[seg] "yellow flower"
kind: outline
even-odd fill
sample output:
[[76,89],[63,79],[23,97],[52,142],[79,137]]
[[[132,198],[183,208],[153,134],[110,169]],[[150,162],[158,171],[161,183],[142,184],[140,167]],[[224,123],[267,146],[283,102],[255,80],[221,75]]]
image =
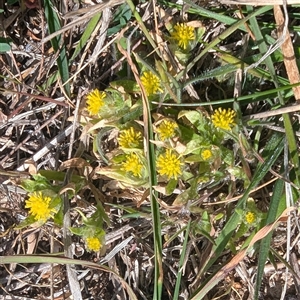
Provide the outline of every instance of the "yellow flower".
[[253,224],[251,223],[255,222],[256,219],[255,214],[251,212],[247,212],[245,216],[245,221],[249,224]]
[[159,126],[157,129],[157,131],[159,134],[161,140],[163,141],[172,137],[176,134],[175,128],[176,130],[178,127],[179,126],[175,122],[167,120],[164,120]]
[[99,238],[95,237],[87,237],[85,243],[86,241],[86,244],[88,251],[94,251],[96,252],[100,250],[102,246],[102,244]]
[[182,174],[181,170],[181,166],[182,164],[176,154],[172,153],[171,149],[167,149],[165,154],[162,154],[158,156],[157,162],[156,164],[158,169],[158,173],[161,175],[166,175],[169,179],[173,178],[177,179],[178,175]]
[[142,141],[142,137],[141,132],[135,131],[133,127],[130,127],[129,129],[122,131],[118,139],[119,145],[120,147],[125,148],[139,148],[140,146]]
[[212,154],[211,150],[207,149],[206,148],[203,152],[202,150],[201,156],[203,160],[209,160],[211,158]]
[[235,125],[234,119],[236,115],[236,112],[230,108],[226,109],[219,108],[215,110],[214,113],[211,118],[214,125],[216,127],[227,130],[231,130],[231,126]]
[[194,28],[183,23],[182,24],[178,24],[174,26],[174,29],[172,33],[171,32],[171,37],[175,40],[178,45],[184,49],[188,49],[187,48],[189,41],[191,41],[195,40],[195,35]]
[[29,213],[36,219],[34,220],[40,221],[40,220],[45,222],[51,217],[52,217],[53,213],[55,213],[58,211],[54,208],[50,208],[51,198],[52,197],[45,196],[40,192],[35,192],[31,194],[28,200],[26,200],[25,208],[29,208]]
[[87,109],[91,116],[92,115],[97,115],[99,112],[102,106],[104,106],[104,98],[106,97],[106,93],[104,92],[102,92],[97,89],[95,89],[87,95],[87,102],[86,100],[87,105]]
[[163,92],[163,91],[160,86],[160,79],[150,71],[145,71],[141,77],[141,81],[145,89],[147,96],[154,94],[158,92]]
[[126,155],[126,161],[122,163],[122,166],[121,170],[125,170],[124,171],[133,173],[134,176],[141,177],[141,173],[142,171],[143,165],[140,160],[137,154],[133,153],[129,153],[131,154]]

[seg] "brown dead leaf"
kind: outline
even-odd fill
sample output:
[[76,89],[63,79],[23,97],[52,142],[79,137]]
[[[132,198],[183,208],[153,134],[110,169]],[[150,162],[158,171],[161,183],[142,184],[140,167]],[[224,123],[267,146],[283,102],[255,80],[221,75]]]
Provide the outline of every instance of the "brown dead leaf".
[[61,171],[66,170],[64,169],[75,168],[81,168],[88,167],[89,165],[89,163],[85,160],[79,157],[77,158],[73,158],[62,163],[59,169]]
[[73,192],[74,194],[76,191],[76,185],[73,183],[69,183],[63,187],[59,192],[60,196],[61,195],[66,192],[69,191]]
[[37,233],[34,231],[28,235],[27,238],[27,249],[26,254],[33,254],[36,248],[37,240]]
[[[300,76],[298,68],[296,61],[294,50],[290,35],[288,30],[287,29],[286,38],[284,42],[281,47],[284,59],[284,63],[289,80],[291,84],[299,83],[300,81]],[[276,5],[275,7],[274,5],[274,15],[276,22],[278,26],[278,36],[281,37],[283,33],[283,30],[285,19],[281,9],[280,6]],[[298,87],[293,87],[293,90],[295,98],[299,103],[300,101],[300,86],[296,86]]]

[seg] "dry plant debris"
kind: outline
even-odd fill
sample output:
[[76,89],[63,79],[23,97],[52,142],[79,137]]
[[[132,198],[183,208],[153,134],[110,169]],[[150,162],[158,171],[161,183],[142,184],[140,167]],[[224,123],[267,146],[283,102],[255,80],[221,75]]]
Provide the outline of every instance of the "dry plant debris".
[[[0,185],[0,299],[223,299],[300,299],[298,202],[300,182],[299,145],[299,81],[299,15],[294,1],[288,1],[284,16],[279,6],[252,7],[257,3],[236,1],[146,1],[114,0],[99,2],[9,0],[0,2],[0,64],[1,72],[0,91]],[[277,0],[269,3],[280,6]]]

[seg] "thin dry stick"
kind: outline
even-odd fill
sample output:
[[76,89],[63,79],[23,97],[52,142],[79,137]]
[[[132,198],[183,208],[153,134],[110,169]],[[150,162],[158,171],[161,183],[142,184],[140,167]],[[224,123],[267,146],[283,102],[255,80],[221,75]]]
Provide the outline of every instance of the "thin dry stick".
[[[209,203],[203,203],[203,205],[209,206],[219,204],[226,204],[237,201],[244,196],[243,195],[242,193],[241,195],[228,199],[220,201]],[[267,182],[255,188],[249,192],[249,196],[250,195],[255,192],[256,192],[261,189],[267,186],[278,179],[279,178],[275,177]]]
[[282,114],[287,113],[295,112],[300,111],[300,104],[296,104],[298,105],[294,105],[278,109],[260,113],[250,115],[243,118],[243,119],[247,120],[252,119],[260,119]]

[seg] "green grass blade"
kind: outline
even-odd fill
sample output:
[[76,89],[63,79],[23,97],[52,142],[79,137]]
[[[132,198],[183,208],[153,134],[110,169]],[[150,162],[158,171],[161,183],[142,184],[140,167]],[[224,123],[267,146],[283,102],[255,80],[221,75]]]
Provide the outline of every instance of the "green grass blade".
[[139,25],[146,38],[158,55],[161,56],[161,53],[159,53],[158,48],[155,42],[149,33],[149,32],[144,23],[141,17],[136,9],[136,7],[132,0],[126,0],[126,1],[132,12],[134,17]]
[[[149,167],[149,187],[151,207],[153,227],[154,243],[155,268],[154,283],[154,290],[153,299],[160,300],[162,295],[163,279],[162,256],[162,242],[161,231],[160,210],[159,205],[157,201],[158,196],[157,192],[153,188],[153,186],[157,185],[156,168],[156,162],[155,149],[154,144],[149,141],[154,140],[151,112],[148,100],[143,98],[144,106],[143,104],[144,112],[144,123],[147,119],[147,123],[144,127],[148,129],[146,141],[147,147],[147,156]],[[160,55],[155,42],[150,35],[139,14],[136,9],[134,3],[130,0],[125,0],[132,11],[134,18],[135,18],[148,41],[156,52]]]
[[[156,160],[154,144],[148,141],[148,152],[149,174],[150,174],[149,178],[151,210],[152,216],[153,227],[154,243],[155,265],[154,294],[153,299],[161,300],[163,281],[162,256],[162,241],[161,230],[160,209],[159,205],[157,201],[158,196],[157,192],[152,187],[157,185],[156,168]],[[148,130],[149,136],[149,140],[153,140],[153,126],[151,121],[150,110],[148,110],[149,122]]]
[[[266,262],[270,248],[271,241],[272,237],[272,233],[270,233],[263,239],[262,240],[259,249],[258,266],[256,280],[255,290],[255,294],[254,299],[258,299],[258,295],[261,285],[264,273],[265,262]],[[277,180],[274,187],[273,194],[268,211],[266,222],[266,224],[270,224],[276,220],[277,213],[280,201],[282,197],[283,192],[284,188],[284,181],[279,179],[280,180]]]
[[175,300],[179,299],[179,294],[181,283],[182,274],[182,270],[181,269],[184,263],[186,253],[186,249],[189,235],[190,231],[191,221],[191,219],[190,219],[186,227],[186,232],[183,245],[180,259],[178,268],[179,270],[177,276],[175,288],[173,298],[173,300]]
[[246,104],[260,101],[264,100],[268,97],[276,97],[279,91],[281,92],[285,92],[286,90],[286,94],[285,97],[291,97],[292,95],[292,88],[300,85],[300,83],[296,83],[298,84],[291,84],[283,86],[277,88],[259,92],[235,98],[230,98],[212,101],[208,102],[186,103],[164,103],[152,102],[155,104],[165,105],[168,106],[173,107],[171,106],[178,107],[182,106],[185,107],[195,107],[202,106],[221,105],[225,103],[239,102],[243,102],[243,104]]
[[[204,8],[190,1],[186,1],[189,5],[190,6],[187,10],[187,12],[192,14],[199,15],[199,16],[220,21],[222,23],[229,25],[233,25],[236,21],[236,19],[229,16],[227,16],[222,13],[214,12]],[[180,4],[169,2],[170,1],[159,0],[158,2],[171,8],[173,8],[182,9],[182,5]],[[239,29],[245,31],[247,31],[245,26],[242,24]]]
[[[245,192],[243,196],[239,201],[236,207],[237,208],[243,209],[248,198],[250,191],[255,188],[268,172],[275,162],[282,151],[284,146],[284,139],[282,136],[274,134],[274,141],[269,142],[270,149],[268,152],[269,154],[264,163],[259,166],[258,167],[249,186]],[[240,219],[240,215],[236,212],[234,212],[217,238],[214,245],[212,250],[213,256],[208,262],[201,270],[200,272],[206,271],[219,257],[228,243],[229,240],[236,229],[238,225]]]
[[155,147],[154,143],[149,142],[154,139],[153,126],[152,122],[151,111],[148,99],[143,99],[143,111],[145,126],[147,130],[146,140],[147,150],[147,158],[149,166],[149,188],[151,208],[153,228],[154,244],[155,273],[154,277],[154,290],[153,299],[160,300],[162,295],[163,279],[162,256],[162,235],[161,231],[160,208],[157,200],[158,196],[157,190],[156,192],[152,187],[157,185],[157,180]]
[[[51,43],[54,50],[55,51],[60,51],[60,53],[57,59],[57,63],[62,82],[64,85],[65,91],[68,96],[70,96],[70,84],[66,83],[69,79],[69,75],[68,62],[66,50],[64,44],[60,42],[62,42],[61,35],[59,35],[51,39]],[[52,3],[51,0],[46,0],[44,1],[45,9],[45,14],[47,21],[49,32],[50,34],[55,32],[61,29],[60,21],[55,9],[54,8]]]
[[[299,166],[300,166],[299,160],[297,143],[292,125],[291,120],[288,114],[283,114],[283,118],[285,130],[287,135],[287,139],[290,153],[296,175],[295,182],[298,186],[300,183],[300,170]],[[268,46],[264,39],[262,32],[256,18],[252,18],[249,22],[250,22],[251,28],[256,38],[259,42],[259,46],[260,52],[264,55],[268,50]],[[271,77],[272,77],[275,87],[279,87],[278,79],[276,73],[272,59],[270,55],[266,57],[265,62]],[[279,101],[281,105],[286,105],[281,93],[278,94]],[[252,13],[253,7],[247,6],[247,10]]]
[[[223,61],[235,66],[240,69],[245,70],[248,66],[245,62],[233,56],[228,53],[222,53],[218,55]],[[273,79],[269,72],[261,68],[257,67],[257,68],[250,69],[246,72],[256,77],[263,79],[272,81]],[[278,76],[277,78],[280,83],[284,85],[289,84],[290,84],[288,80],[285,78]]]
[[[239,27],[252,18],[263,13],[273,8],[270,6],[265,6],[258,9],[244,18],[238,21],[222,33],[210,43],[201,51],[199,55],[198,55],[189,63],[187,67],[187,71],[189,71],[199,60],[202,57],[210,50],[212,49],[218,44],[224,40],[230,35],[240,28]],[[183,76],[184,70],[180,73],[182,77]]]
[[78,55],[84,47],[91,36],[96,26],[100,19],[101,15],[101,13],[94,15],[93,17],[89,22],[84,32],[81,37],[79,42],[76,47],[72,56],[70,59],[69,63],[71,64],[72,62]]

